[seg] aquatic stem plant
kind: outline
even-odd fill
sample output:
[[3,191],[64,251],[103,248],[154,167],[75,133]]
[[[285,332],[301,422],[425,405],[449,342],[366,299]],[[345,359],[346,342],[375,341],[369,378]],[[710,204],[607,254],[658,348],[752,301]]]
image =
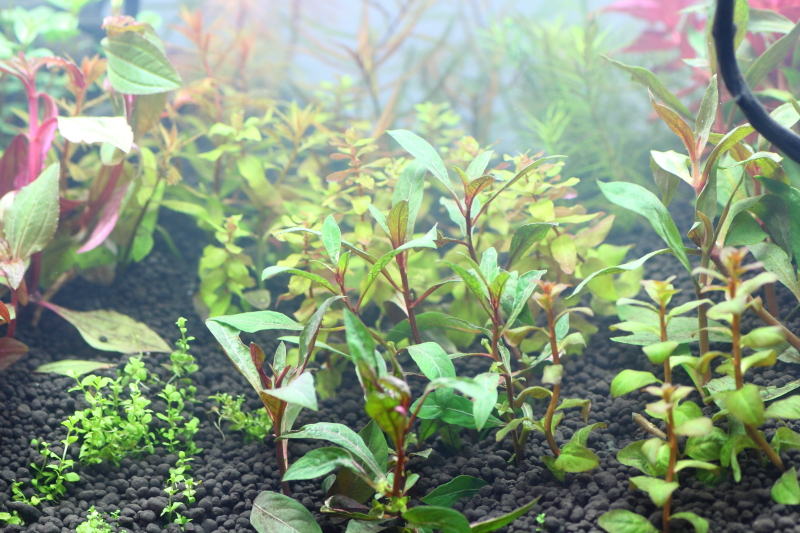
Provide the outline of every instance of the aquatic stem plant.
[[[761,269],[763,265],[758,262],[745,264],[744,260],[748,253],[747,247],[739,249],[728,247],[721,251],[719,257],[720,271],[700,268],[694,270],[720,282],[704,287],[703,292],[720,291],[724,293],[725,300],[709,309],[709,318],[729,322],[730,328],[722,328],[722,332],[731,339],[731,353],[715,351],[709,352],[701,358],[699,368],[704,371],[713,359],[722,357],[728,360],[716,370],[732,375],[734,382],[734,390],[721,392],[721,398],[732,415],[742,422],[747,434],[755,444],[770,460],[777,469],[784,471],[784,466],[780,457],[768,443],[757,428],[764,420],[764,404],[756,386],[744,384],[744,372],[752,367],[773,365],[777,360],[777,353],[771,347],[784,341],[785,337],[779,328],[769,327],[759,328],[743,336],[741,330],[741,318],[748,309],[762,306],[760,297],[753,298],[751,294],[765,285],[777,281],[777,276],[770,272],[762,272],[748,279],[743,277],[749,272]],[[742,347],[767,348],[743,358]]]
[[[634,442],[618,453],[618,459],[624,464],[634,464],[647,475],[629,478],[632,486],[647,492],[654,504],[662,508],[662,533],[670,533],[670,519],[677,518],[688,520],[698,533],[708,531],[708,522],[703,518],[690,512],[671,513],[672,494],[679,488],[677,473],[687,467],[718,472],[719,467],[712,463],[696,460],[679,460],[680,454],[677,438],[681,436],[702,437],[712,433],[713,427],[711,419],[704,417],[698,406],[692,402],[680,403],[694,390],[690,387],[678,386],[665,382],[657,386],[647,386],[644,390],[660,399],[647,405],[648,414],[663,420],[666,426],[666,441],[656,437],[643,442]],[[610,533],[614,533],[623,530],[633,533],[647,533],[655,531],[649,520],[626,510],[613,510],[599,517],[599,525]],[[613,379],[611,392],[614,397],[629,393],[649,383],[660,382],[651,373],[625,370]],[[636,462],[631,461],[632,456]]]
[[[317,411],[317,403],[313,377],[307,369],[325,313],[333,302],[342,297],[332,297],[325,301],[303,327],[284,315],[272,312],[256,313],[247,313],[231,316],[223,316],[208,320],[206,324],[232,362],[245,377],[258,394],[272,422],[272,428],[275,439],[275,452],[281,477],[288,470],[289,463],[287,442],[279,438],[291,429],[302,407]],[[239,338],[241,332],[251,333],[270,329],[290,329],[301,330],[299,341],[299,355],[293,363],[288,359],[285,345],[282,341],[276,350],[271,364],[267,364],[265,353],[254,341],[246,347]],[[288,482],[282,482],[282,490],[285,495],[291,494]]]

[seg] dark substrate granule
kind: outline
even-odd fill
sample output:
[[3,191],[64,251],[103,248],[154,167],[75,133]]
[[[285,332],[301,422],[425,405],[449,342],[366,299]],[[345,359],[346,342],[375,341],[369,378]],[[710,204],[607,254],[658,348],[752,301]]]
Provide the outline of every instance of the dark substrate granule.
[[[614,318],[603,318],[583,355],[566,357],[562,398],[591,398],[592,408],[589,423],[606,422],[609,428],[592,432],[587,444],[600,456],[600,466],[590,473],[567,474],[564,483],[556,481],[540,458],[551,453],[542,435],[533,434],[527,444],[522,468],[510,463],[513,448],[509,439],[497,443],[493,430],[486,439],[474,443],[467,431],[462,431],[463,447],[457,455],[447,449],[438,437],[425,444],[435,450],[428,459],[412,458],[408,468],[422,476],[412,494],[412,503],[459,474],[480,477],[488,483],[477,495],[454,504],[471,522],[497,516],[540,497],[532,511],[500,531],[508,533],[535,533],[537,513],[545,513],[544,531],[562,533],[598,533],[597,518],[609,509],[626,509],[648,517],[660,528],[660,512],[643,492],[630,489],[627,479],[640,473],[615,461],[616,452],[630,442],[648,437],[631,421],[632,412],[642,412],[651,398],[641,392],[614,399],[609,396],[610,381],[623,367],[661,372],[647,361],[639,348],[609,341],[617,333],[607,330]],[[177,457],[158,447],[154,456],[124,459],[120,465],[76,466],[82,480],[68,486],[68,493],[59,503],[35,508],[11,501],[11,481],[31,478],[30,463],[39,456],[28,444],[34,438],[52,443],[56,452],[65,433],[61,421],[82,405],[70,378],[30,373],[37,365],[65,358],[95,359],[119,362],[119,355],[91,350],[71,325],[47,311],[37,329],[22,320],[18,336],[32,348],[29,355],[0,375],[0,510],[16,510],[27,520],[27,526],[5,526],[5,532],[64,533],[74,531],[92,505],[105,514],[120,510],[117,531],[153,532],[180,530],[159,515],[166,504],[165,479]],[[133,267],[111,287],[102,287],[77,279],[60,293],[54,302],[76,310],[115,309],[146,323],[167,340],[176,338],[175,320],[182,315],[189,320],[190,334],[197,337],[192,349],[201,369],[193,378],[201,403],[187,408],[188,414],[201,418],[201,428],[194,441],[204,450],[194,458],[191,474],[198,483],[197,501],[188,507],[186,531],[200,533],[253,531],[248,521],[254,498],[263,490],[279,490],[279,477],[272,438],[245,444],[240,433],[220,434],[208,414],[213,404],[206,397],[219,391],[245,395],[250,409],[261,405],[252,390],[220,351],[192,308],[191,297],[197,287],[195,263],[180,261],[160,244],[148,258]],[[713,488],[706,487],[689,472],[682,472],[673,504],[673,512],[692,511],[710,520],[711,532],[800,533],[798,508],[776,504],[770,499],[770,488],[779,475],[770,465],[761,466],[742,453],[743,480],[738,484],[730,481]],[[303,411],[297,426],[318,421],[341,422],[357,430],[368,423],[357,383],[349,372],[336,398],[321,400],[319,412]],[[295,498],[315,514],[325,533],[342,533],[346,527],[318,514],[324,499],[319,480],[290,484]],[[185,257],[197,258],[205,239],[188,220],[172,215],[173,236]],[[680,274],[676,283],[686,291],[675,301],[692,298],[691,286],[674,257],[662,254],[647,263],[648,277],[661,279],[672,273]],[[781,363],[770,369],[750,371],[748,381],[761,385],[783,385],[798,378],[799,366]],[[569,410],[555,437],[562,445],[584,423],[577,409]],[[469,376],[487,370],[483,360],[456,360],[459,373]],[[325,443],[295,440],[288,445],[291,459]],[[633,238],[647,244],[634,249],[630,256],[643,254],[655,239],[650,232],[641,232]],[[795,305],[791,294],[778,288],[781,313],[786,315]],[[146,356],[148,370],[155,371],[169,358],[164,354]],[[782,454],[787,468],[800,465],[799,452]],[[273,350],[275,336],[260,337],[266,352]],[[770,439],[777,424],[771,420],[762,428]],[[759,325],[758,318],[750,315],[744,323],[748,329]],[[788,326],[800,332],[800,316]],[[421,381],[411,378],[415,393],[419,393]],[[539,403],[535,411],[541,416],[546,405]],[[675,379],[689,382],[679,369]],[[70,455],[77,460],[77,448],[73,445]],[[715,409],[707,406],[704,413],[711,415]],[[154,410],[164,406],[153,399]],[[681,524],[674,523],[673,531],[681,531]],[[795,421],[789,427],[800,429]]]

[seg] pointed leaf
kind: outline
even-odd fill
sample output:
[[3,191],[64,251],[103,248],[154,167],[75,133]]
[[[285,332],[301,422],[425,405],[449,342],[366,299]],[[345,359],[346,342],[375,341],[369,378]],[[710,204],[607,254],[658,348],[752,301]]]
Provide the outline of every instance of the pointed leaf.
[[571,298],[579,294],[586,285],[596,277],[633,271],[639,268],[649,259],[654,256],[670,252],[670,249],[662,249],[649,253],[642,257],[634,261],[613,267],[608,267],[595,272],[585,278],[573,291],[568,298]]
[[432,146],[420,137],[410,131],[404,130],[392,130],[387,132],[393,138],[410,154],[418,161],[424,165],[451,193],[455,197],[455,191],[448,175],[443,160]]
[[266,390],[264,393],[290,404],[295,404],[316,411],[318,410],[316,394],[313,377],[310,372],[305,372],[293,380],[287,385],[279,388]]
[[322,240],[332,264],[338,264],[341,246],[341,232],[337,223],[333,216],[329,215],[325,220],[322,227]]
[[428,342],[417,345],[409,346],[407,349],[410,355],[425,376],[430,380],[442,377],[456,377],[456,372],[452,361],[443,348],[434,342]]
[[251,525],[255,528],[258,533],[322,533],[321,529],[311,513],[298,501],[290,497],[274,492],[264,491],[259,494],[253,502],[253,507],[250,518]]
[[316,274],[302,270],[289,267],[279,266],[271,266],[264,269],[262,273],[262,280],[268,279],[278,274],[287,273],[305,278],[321,285],[334,294],[338,293],[337,289],[326,279]]
[[661,81],[655,74],[643,67],[630,66],[602,55],[602,57],[613,65],[631,74],[631,79],[647,87],[652,93],[671,107],[679,112],[688,119],[692,120],[693,116],[690,110],[670,91],[665,87]]
[[610,388],[611,396],[617,397],[642,388],[653,383],[661,383],[653,374],[649,372],[626,369],[616,375],[612,382]]
[[292,481],[312,479],[326,475],[339,467],[345,467],[356,472],[361,472],[361,467],[354,459],[350,452],[342,448],[336,447],[324,447],[311,450],[296,460],[289,468],[283,476],[283,481]]
[[19,190],[6,214],[4,222],[4,232],[13,258],[26,259],[35,253],[41,251],[53,238],[57,228],[59,217],[59,178],[60,166],[57,162],[44,169],[36,180]]
[[466,497],[470,497],[478,493],[481,488],[487,485],[487,482],[481,479],[466,475],[460,475],[448,482],[437,487],[420,500],[429,505],[446,507],[450,507],[460,499]]
[[800,504],[800,486],[798,483],[796,468],[792,468],[783,473],[777,482],[772,486],[771,493],[773,500],[780,504],[789,505],[796,505]]
[[159,48],[143,36],[133,31],[127,31],[104,38],[101,43],[108,60],[108,79],[114,89],[120,93],[134,95],[146,95],[165,92],[179,89],[182,84],[180,76]]
[[42,305],[55,312],[76,327],[83,338],[92,347],[99,350],[133,354],[144,352],[169,353],[173,351],[163,339],[146,325],[120,313],[109,310],[102,310],[83,312],[70,310],[48,302],[41,302]]
[[34,372],[41,373],[52,373],[66,376],[70,376],[73,372],[78,376],[92,372],[97,370],[111,368],[117,364],[104,362],[81,360],[76,360],[67,359],[41,365],[34,370]]
[[495,518],[491,518],[485,521],[474,523],[470,525],[471,533],[490,533],[513,522],[518,518],[529,512],[538,501],[540,497],[538,497],[530,502],[510,512]]
[[252,333],[267,330],[286,330],[301,331],[304,327],[294,320],[282,313],[271,311],[258,311],[226,316],[218,316],[209,320],[230,326],[243,332]]
[[598,523],[607,533],[658,533],[658,531],[647,518],[629,511],[621,509],[616,509],[599,516]]
[[314,344],[320,328],[324,316],[328,309],[333,303],[342,298],[342,296],[334,296],[324,301],[308,321],[305,325],[299,337],[298,350],[300,361],[307,361],[311,354],[314,348]]

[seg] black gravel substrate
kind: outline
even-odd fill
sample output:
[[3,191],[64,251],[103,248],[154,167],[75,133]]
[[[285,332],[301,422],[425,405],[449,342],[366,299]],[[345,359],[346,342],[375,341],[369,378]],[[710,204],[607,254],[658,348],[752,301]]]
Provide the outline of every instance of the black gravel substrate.
[[[428,459],[414,458],[408,467],[422,476],[414,491],[416,500],[457,475],[481,477],[489,483],[477,495],[454,504],[472,522],[506,512],[541,496],[533,511],[500,531],[519,533],[537,532],[536,515],[546,513],[545,532],[598,533],[597,517],[609,509],[627,509],[649,517],[660,527],[660,512],[643,492],[630,489],[627,479],[640,473],[615,461],[617,451],[634,440],[647,438],[630,417],[633,412],[643,412],[648,396],[637,393],[611,400],[608,384],[623,367],[655,371],[637,347],[610,342],[612,318],[598,321],[599,330],[582,356],[567,358],[562,396],[592,399],[591,423],[606,422],[609,429],[592,432],[588,445],[601,457],[601,465],[592,472],[567,476],[562,484],[551,475],[540,458],[550,452],[542,435],[531,436],[522,469],[507,463],[513,450],[509,439],[497,444],[493,433],[482,442],[472,442],[464,431],[462,453],[453,455],[438,439],[430,444],[435,450]],[[76,530],[92,505],[105,514],[120,510],[116,531],[180,531],[159,515],[167,501],[163,490],[168,469],[177,458],[157,448],[154,456],[124,460],[120,466],[76,466],[82,480],[68,486],[68,494],[56,505],[35,508],[11,502],[11,482],[31,479],[30,463],[39,455],[28,444],[34,438],[55,444],[65,436],[61,423],[83,400],[67,390],[73,385],[70,378],[30,373],[40,364],[65,358],[117,360],[115,355],[91,350],[71,325],[47,311],[37,329],[23,323],[18,337],[32,348],[29,355],[0,375],[0,511],[15,509],[28,521],[26,526],[5,526],[4,532],[68,533]],[[186,316],[191,334],[197,337],[192,350],[201,367],[193,377],[201,403],[186,408],[202,422],[195,441],[204,450],[194,458],[191,474],[198,483],[197,501],[184,512],[193,520],[184,527],[187,532],[223,533],[253,530],[248,521],[252,502],[261,490],[279,490],[279,475],[270,440],[245,444],[240,434],[230,431],[224,439],[207,416],[212,404],[206,396],[220,392],[246,395],[251,408],[260,407],[254,393],[221,352],[193,310],[191,296],[196,287],[196,265],[183,263],[159,246],[143,263],[132,266],[124,279],[105,289],[77,279],[58,295],[56,303],[78,310],[115,309],[148,324],[166,340],[176,338],[175,318]],[[779,474],[770,466],[761,467],[742,453],[743,477],[741,483],[727,482],[709,489],[688,472],[680,475],[681,488],[675,493],[673,512],[692,511],[710,520],[712,532],[800,533],[798,508],[773,503],[769,490]],[[297,425],[321,421],[342,422],[357,430],[367,423],[358,387],[347,377],[336,398],[321,401],[319,413],[304,411]],[[318,481],[291,484],[295,497],[318,517],[325,533],[343,532],[345,528],[318,514],[324,496]],[[758,385],[782,385],[800,377],[800,367],[781,363],[772,369],[747,374]],[[198,257],[204,237],[190,230],[191,222],[175,218],[176,237],[186,257]],[[648,263],[649,276],[663,278],[681,268],[671,256],[657,256]],[[555,436],[562,443],[584,424],[576,410],[570,410]],[[321,442],[291,442],[290,458],[297,458]],[[478,361],[458,360],[458,370],[466,375],[482,370]],[[783,315],[793,308],[793,298],[786,291],[778,291]],[[149,371],[156,371],[169,357],[165,354],[146,358]],[[782,455],[787,467],[800,466],[800,452],[793,451]],[[777,425],[770,421],[763,428],[770,439]],[[793,331],[800,331],[799,317],[789,324]],[[629,254],[634,258],[646,251],[643,245]],[[164,405],[152,397],[155,411]],[[758,324],[750,317],[749,327]]]

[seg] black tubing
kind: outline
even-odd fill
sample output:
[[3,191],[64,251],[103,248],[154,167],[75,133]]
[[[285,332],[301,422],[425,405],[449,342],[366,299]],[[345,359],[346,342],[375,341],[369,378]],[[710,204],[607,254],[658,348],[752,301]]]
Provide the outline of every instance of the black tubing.
[[733,20],[735,0],[718,0],[715,18],[712,30],[716,49],[718,68],[728,90],[753,127],[765,138],[792,160],[800,164],[800,137],[792,131],[782,126],[769,115],[766,110],[753,94],[738,67],[734,47],[734,37],[736,29]]

